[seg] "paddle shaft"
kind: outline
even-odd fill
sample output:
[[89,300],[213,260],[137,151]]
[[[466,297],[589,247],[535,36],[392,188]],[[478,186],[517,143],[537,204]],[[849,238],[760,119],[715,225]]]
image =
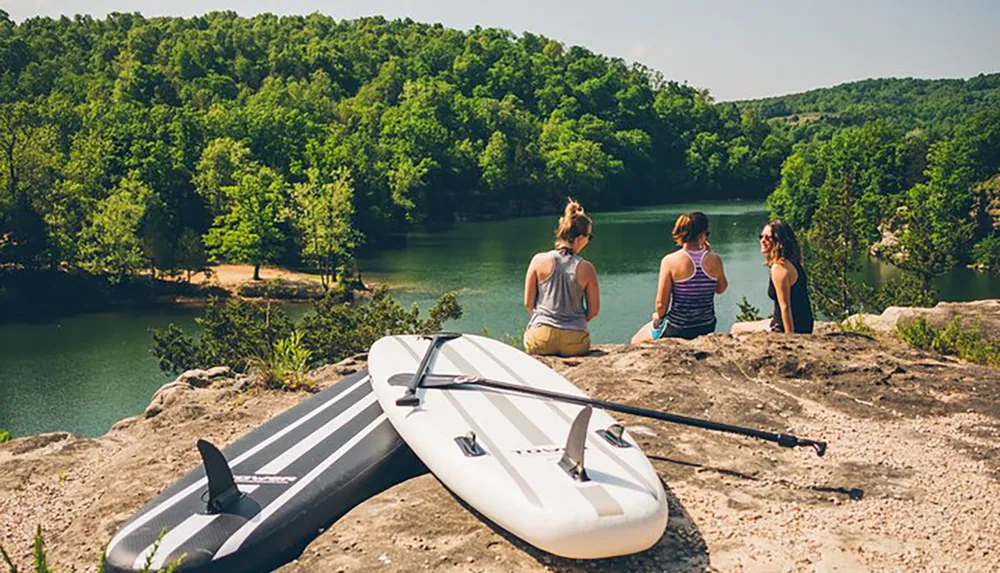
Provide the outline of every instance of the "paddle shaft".
[[417,369],[404,394],[401,398],[397,399],[396,404],[400,406],[414,406],[419,405],[420,401],[415,392],[421,385],[429,367],[430,362],[437,350],[445,341],[460,337],[462,333],[437,333],[432,336],[431,344],[428,347]]
[[479,378],[467,378],[459,377],[454,383],[427,385],[422,387],[444,389],[461,389],[473,386],[479,386],[528,394],[579,405],[596,407],[601,409],[711,430],[742,435],[776,443],[780,446],[789,448],[800,446],[813,447],[819,456],[824,456],[826,449],[826,442],[804,439],[788,434],[779,434],[690,417],[608,401],[576,396],[504,382]]

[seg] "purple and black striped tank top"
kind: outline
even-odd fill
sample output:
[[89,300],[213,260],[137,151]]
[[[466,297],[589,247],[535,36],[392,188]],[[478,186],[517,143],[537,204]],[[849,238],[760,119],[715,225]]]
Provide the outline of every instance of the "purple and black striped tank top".
[[667,316],[668,323],[678,329],[690,329],[712,325],[716,320],[714,309],[714,298],[718,280],[709,276],[702,267],[702,261],[708,250],[703,249],[698,251],[683,250],[691,259],[695,269],[694,275],[687,279],[673,282],[671,290],[671,304]]

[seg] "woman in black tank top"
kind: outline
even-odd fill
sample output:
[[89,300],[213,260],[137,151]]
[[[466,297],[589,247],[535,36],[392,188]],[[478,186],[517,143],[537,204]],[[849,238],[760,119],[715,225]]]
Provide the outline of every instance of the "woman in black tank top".
[[774,219],[765,226],[760,235],[761,251],[765,258],[765,263],[770,269],[767,294],[774,303],[772,319],[767,320],[734,324],[730,332],[737,333],[764,330],[789,333],[813,333],[814,319],[808,292],[808,277],[801,263],[801,252],[793,231],[789,225],[780,219]]

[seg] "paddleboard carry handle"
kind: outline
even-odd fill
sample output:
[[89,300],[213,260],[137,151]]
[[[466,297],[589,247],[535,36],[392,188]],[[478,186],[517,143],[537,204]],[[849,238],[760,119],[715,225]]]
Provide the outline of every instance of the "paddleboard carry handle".
[[464,436],[459,436],[455,438],[455,440],[461,450],[466,457],[478,457],[486,454],[485,450],[477,443],[475,433],[471,431]]
[[416,391],[421,385],[429,367],[430,362],[440,346],[446,341],[460,337],[462,333],[437,333],[432,335],[425,335],[424,338],[431,338],[431,342],[426,351],[403,396],[396,400],[396,406],[419,406],[420,400],[416,395]]
[[606,429],[597,430],[597,433],[612,445],[619,448],[627,448],[631,447],[631,444],[625,440],[623,435],[624,431],[624,426],[620,424],[616,423],[611,425]]
[[584,465],[585,444],[587,431],[593,408],[586,406],[577,416],[571,426],[564,454],[558,464],[570,477],[577,481],[583,482],[590,481]]
[[208,495],[206,511],[210,514],[220,513],[243,495],[239,490],[235,483],[232,472],[224,456],[218,448],[206,440],[198,439],[197,446],[202,458],[208,483]]

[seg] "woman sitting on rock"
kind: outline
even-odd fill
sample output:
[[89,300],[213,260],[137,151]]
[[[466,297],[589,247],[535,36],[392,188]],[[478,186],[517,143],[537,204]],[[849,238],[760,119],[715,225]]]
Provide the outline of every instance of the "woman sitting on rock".
[[774,303],[773,318],[759,321],[735,323],[730,331],[734,334],[757,331],[766,331],[790,333],[812,333],[814,320],[808,292],[808,279],[805,271],[801,264],[801,252],[793,230],[790,225],[779,219],[774,219],[765,226],[760,235],[760,248],[770,272],[767,295]]
[[530,262],[525,279],[524,304],[531,317],[524,335],[524,348],[530,354],[577,356],[587,353],[590,348],[589,324],[600,312],[600,296],[596,270],[593,264],[578,255],[593,239],[592,222],[577,201],[569,200],[563,216],[559,219],[554,250],[536,254]]
[[676,337],[691,339],[714,331],[716,324],[714,305],[714,295],[724,293],[728,285],[721,257],[712,251],[709,241],[709,220],[703,212],[694,212],[678,216],[672,234],[680,249],[663,257],[660,263],[656,300],[652,320],[639,329],[631,340],[632,345],[667,337]]

